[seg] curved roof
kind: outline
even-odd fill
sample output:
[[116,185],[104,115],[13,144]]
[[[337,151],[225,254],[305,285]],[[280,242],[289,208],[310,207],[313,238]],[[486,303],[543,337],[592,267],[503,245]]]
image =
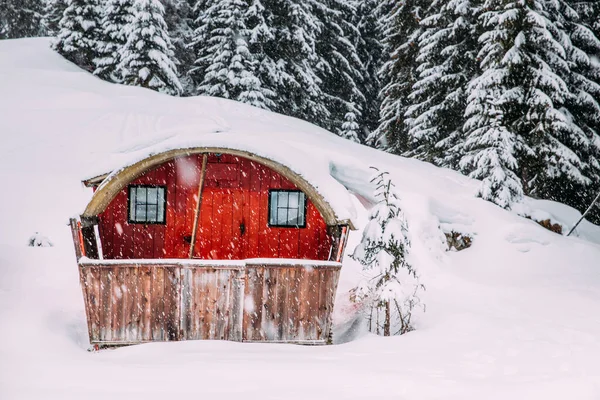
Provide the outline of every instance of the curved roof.
[[[276,171],[288,179],[304,192],[317,208],[328,225],[349,225],[353,228],[352,216],[340,201],[340,196],[349,196],[345,188],[330,175],[328,169],[324,171],[320,168],[314,168],[320,164],[318,159],[307,155],[300,156],[305,166],[300,168],[292,162],[286,162],[286,153],[291,152],[295,154],[288,156],[288,161],[297,160],[299,149],[289,149],[279,146],[281,156],[274,160],[272,155],[260,154],[260,149],[254,148],[251,152],[243,143],[231,144],[198,146],[188,141],[187,145],[168,140],[157,145],[157,151],[143,152],[109,174],[102,175],[83,181],[87,186],[100,184],[91,199],[82,215],[84,217],[92,217],[101,213],[124,187],[139,176],[163,163],[178,157],[202,153],[217,153],[230,154],[246,158],[262,164]],[[221,137],[220,142],[227,142]]]

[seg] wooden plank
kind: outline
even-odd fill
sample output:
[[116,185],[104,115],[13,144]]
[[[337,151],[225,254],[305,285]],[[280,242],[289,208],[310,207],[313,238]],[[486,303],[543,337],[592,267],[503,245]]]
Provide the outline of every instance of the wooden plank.
[[278,323],[277,312],[277,293],[278,277],[277,270],[269,267],[264,267],[264,272],[263,303],[263,313],[261,322],[265,340],[277,340],[277,330],[276,328]]
[[239,341],[243,341],[244,323],[244,309],[245,289],[246,273],[245,268],[241,270],[236,270],[231,272],[232,282],[232,296],[230,304],[229,329],[229,340]]
[[307,304],[307,316],[305,326],[305,340],[315,340],[319,339],[317,326],[318,324],[319,298],[321,274],[319,270],[315,269],[305,269],[308,285],[308,295],[306,300]]
[[212,241],[211,250],[209,254],[209,259],[220,259],[222,251],[222,232],[223,224],[222,226],[223,216],[223,198],[224,196],[222,190],[217,190],[213,192],[212,215],[212,230],[211,237]]
[[203,269],[203,288],[205,293],[202,312],[203,312],[202,329],[202,339],[214,339],[215,335],[215,328],[214,324],[216,323],[215,313],[216,307],[216,298],[218,295],[216,285],[216,276],[217,278],[216,270],[212,269]]
[[180,267],[175,267],[173,268],[165,268],[164,272],[165,274],[164,304],[165,310],[165,325],[166,335],[165,340],[173,341],[178,339],[180,326],[179,321],[179,306],[180,302],[178,289],[180,284],[179,279]]
[[111,306],[112,310],[112,318],[111,322],[112,340],[123,340],[123,335],[124,331],[122,323],[123,311],[123,299],[121,287],[123,286],[123,268],[115,268],[112,272],[111,298],[112,298]]
[[299,327],[300,309],[299,304],[300,300],[299,293],[301,276],[299,274],[299,268],[288,268],[288,293],[287,300],[288,306],[288,318],[290,322],[288,326],[288,339],[294,339],[298,337]]
[[152,334],[152,340],[156,340],[161,341],[165,340],[165,319],[164,315],[165,309],[165,268],[161,266],[152,268],[152,308],[151,312]]
[[132,271],[135,267],[123,267],[120,275],[122,296],[121,303],[121,308],[122,310],[120,314],[121,319],[119,323],[121,333],[120,334],[121,339],[125,341],[128,340],[131,321],[132,301],[131,295],[132,287],[131,279]]
[[299,302],[297,339],[300,340],[307,340],[308,324],[308,319],[309,309],[308,305],[309,293],[309,277],[306,268],[297,268],[297,274],[299,282],[298,297]]
[[230,305],[231,296],[233,271],[225,269],[216,271],[217,281],[217,301],[215,305],[215,339],[224,340],[229,340],[229,316],[231,304]]
[[[218,256],[218,259],[232,259],[234,251],[233,246],[234,241],[233,222],[233,194],[231,189],[224,189],[222,198],[221,211],[221,250]],[[239,234],[239,225],[237,228]]]
[[194,329],[194,294],[192,281],[194,281],[194,269],[184,267],[181,269],[180,294],[181,298],[180,302],[181,306],[180,313],[180,331],[183,335],[181,339],[186,340],[197,338],[193,335]]
[[[245,255],[245,243],[244,238],[247,229],[244,217],[244,191],[235,188],[232,192],[232,202],[231,206],[232,210],[232,227],[231,248],[230,259],[242,259],[244,253]],[[242,223],[244,227],[244,234],[242,234]]]
[[100,290],[100,304],[99,308],[100,334],[100,341],[109,341],[112,339],[111,324],[111,314],[112,306],[111,291],[112,269],[104,268],[99,270]]
[[276,313],[278,322],[277,329],[277,340],[289,340],[289,325],[288,302],[289,274],[289,268],[274,268],[271,270],[276,271],[278,277],[277,288],[277,306]]
[[143,266],[139,268],[140,290],[141,290],[140,303],[141,310],[140,323],[141,328],[140,331],[140,336],[139,340],[144,341],[148,341],[152,339],[152,332],[151,328],[152,324],[152,309],[151,305],[153,300],[152,285],[152,267]]
[[264,267],[248,267],[246,276],[244,306],[244,320],[243,318],[244,333],[243,340],[263,340],[264,336],[261,327],[263,308],[263,300],[262,298],[264,282]]
[[141,335],[140,329],[141,309],[141,304],[140,306],[141,298],[140,275],[140,271],[137,267],[131,269],[130,280],[130,285],[128,307],[129,318],[127,332],[127,340],[131,342],[139,342]]
[[176,192],[177,194],[175,171],[175,163],[171,160],[168,164],[166,182],[167,188],[166,199],[166,225],[164,242],[165,250],[165,258],[173,258],[177,257],[176,249],[175,248],[177,219],[176,208]]

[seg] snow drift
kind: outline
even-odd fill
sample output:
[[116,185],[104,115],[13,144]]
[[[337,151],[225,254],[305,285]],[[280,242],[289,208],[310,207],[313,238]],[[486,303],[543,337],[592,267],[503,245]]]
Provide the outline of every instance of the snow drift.
[[[193,394],[224,398],[359,398],[454,399],[559,398],[597,399],[600,395],[600,270],[600,228],[584,221],[570,238],[548,231],[532,221],[473,197],[479,183],[454,172],[351,143],[305,122],[264,111],[230,101],[205,97],[175,98],[142,89],[105,83],[67,62],[48,48],[48,39],[0,41],[0,173],[3,185],[0,213],[0,398],[159,398]],[[346,257],[335,310],[339,342],[355,338],[346,344],[319,348],[213,342],[189,342],[142,345],[94,354],[85,351],[88,346],[84,311],[67,219],[84,208],[92,193],[81,186],[80,179],[103,173],[166,147],[207,140],[218,141],[225,135],[296,166],[295,158],[309,165],[298,173],[318,178],[332,200],[341,202],[359,227],[365,224],[367,206],[372,201],[371,166],[390,172],[398,191],[410,230],[412,244],[411,263],[417,267],[427,290],[422,297],[428,311],[414,320],[417,330],[401,337],[384,338],[361,334],[357,324],[347,291],[360,279],[360,266]],[[527,199],[518,212],[539,219],[549,218],[568,230],[580,213],[559,203]],[[443,233],[454,230],[473,236],[473,246],[461,252],[447,252]],[[44,232],[55,247],[26,247],[32,232]],[[352,251],[360,238],[360,231],[352,232],[347,250]]]

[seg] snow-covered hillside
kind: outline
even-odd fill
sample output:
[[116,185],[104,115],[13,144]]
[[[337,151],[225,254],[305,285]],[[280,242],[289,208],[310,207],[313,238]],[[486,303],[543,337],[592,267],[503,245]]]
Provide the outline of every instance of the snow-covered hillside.
[[[143,89],[108,84],[88,75],[49,50],[47,39],[0,41],[0,176],[3,184],[0,212],[0,399],[112,399],[200,397],[227,399],[362,399],[599,399],[600,392],[600,228],[583,221],[573,237],[565,238],[542,228],[534,222],[473,197],[478,183],[456,173],[354,144],[304,122],[229,101],[209,98],[173,98]],[[272,151],[277,158],[310,156],[314,163],[301,174],[324,172],[359,196],[349,206],[359,226],[363,224],[372,187],[368,184],[371,165],[390,172],[400,194],[412,236],[412,257],[427,288],[423,298],[428,310],[416,320],[417,330],[401,337],[385,338],[347,332],[353,318],[347,291],[360,279],[360,267],[346,256],[335,309],[337,340],[355,339],[335,346],[311,347],[213,342],[186,342],[142,345],[89,354],[83,304],[67,219],[82,210],[92,194],[79,181],[166,146],[193,140],[218,140],[219,135],[229,135]],[[576,210],[553,202],[528,200],[519,211],[538,219],[550,218],[567,229],[580,216]],[[440,228],[473,234],[473,247],[461,252],[446,252]],[[55,247],[26,248],[28,238],[37,231],[49,237]],[[352,250],[360,238],[360,231],[352,232],[348,249]]]

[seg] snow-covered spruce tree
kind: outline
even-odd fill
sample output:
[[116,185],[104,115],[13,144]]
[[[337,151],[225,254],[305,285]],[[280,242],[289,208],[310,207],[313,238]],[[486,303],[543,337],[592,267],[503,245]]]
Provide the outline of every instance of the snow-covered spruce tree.
[[408,100],[409,105],[406,114],[408,155],[443,166],[455,166],[455,159],[449,150],[456,144],[462,131],[467,94],[467,85],[477,73],[477,64],[475,60],[478,46],[475,22],[477,8],[472,0],[434,0],[429,8],[427,15],[421,22],[422,32],[419,38],[419,52],[416,59],[418,76]]
[[42,0],[0,0],[0,40],[5,39],[10,39],[30,37],[43,36],[45,33],[42,21],[44,13],[44,6]]
[[379,0],[358,0],[356,6],[356,10],[354,18],[354,24],[358,29],[359,34],[356,43],[356,49],[358,57],[362,65],[362,78],[358,83],[359,89],[364,97],[360,121],[358,124],[361,130],[360,136],[364,142],[377,127],[379,122],[379,111],[381,102],[379,96],[380,83],[378,73],[382,65],[382,35],[381,26],[379,23],[379,14],[386,7],[378,7]]
[[570,95],[567,85],[561,77],[568,72],[565,50],[559,41],[559,30],[549,17],[553,11],[551,3],[534,0],[521,1],[507,0],[486,0],[483,6],[484,11],[479,18],[484,29],[480,39],[482,47],[478,55],[481,64],[482,74],[471,82],[466,113],[468,118],[464,128],[466,141],[456,149],[463,156],[459,165],[473,177],[484,180],[479,194],[507,209],[524,194],[540,195],[539,189],[549,177],[569,176],[574,179],[582,178],[580,161],[573,151],[563,144],[565,136],[578,134],[576,129],[560,110]]
[[174,49],[175,59],[179,61],[178,68],[180,81],[183,87],[183,94],[188,95],[193,94],[194,85],[188,74],[197,56],[189,49],[188,44],[192,41],[194,28],[194,16],[193,7],[196,3],[196,0],[161,0],[165,9],[165,20]]
[[[418,40],[422,32],[420,22],[424,17],[425,11],[430,2],[426,0],[409,0],[401,2],[396,2],[389,14],[383,14],[381,23],[383,28],[384,62],[379,74],[382,87],[380,94],[381,101],[380,112],[380,124],[369,138],[369,142],[376,146],[397,154],[402,154],[408,149],[407,132],[404,115],[407,109],[408,97],[417,78],[417,70]],[[382,7],[389,6],[388,2],[382,2]]]
[[344,137],[355,142],[360,143],[360,126],[357,120],[357,115],[361,115],[359,111],[355,110],[355,106],[352,101],[349,105],[349,110],[346,114],[342,123],[340,136]]
[[[600,41],[591,28],[579,14],[586,15],[585,2],[573,4],[576,8],[570,6],[571,1],[558,0],[560,13],[556,13],[552,16],[563,35],[561,42],[565,48],[569,69],[563,78],[567,84],[571,93],[562,110],[567,116],[569,122],[575,125],[577,135],[570,134],[563,139],[563,143],[576,154],[581,161],[581,172],[590,181],[574,180],[567,175],[557,178],[549,179],[539,188],[540,196],[568,204],[583,212],[595,196],[600,176],[600,62],[595,62],[594,57],[600,54]],[[589,217],[600,222],[600,209]],[[600,4],[597,9],[600,13]]]
[[135,0],[133,11],[133,18],[126,31],[127,43],[121,48],[119,57],[121,61],[118,68],[122,71],[124,84],[146,87],[167,94],[178,95],[183,91],[177,75],[176,61],[165,21],[163,17],[164,9],[161,3],[157,0]]
[[321,78],[316,71],[319,61],[316,49],[316,42],[323,29],[322,24],[315,16],[313,12],[316,0],[251,0],[251,5],[249,10],[250,52],[255,55],[258,62],[257,75],[264,90],[269,90],[276,94],[272,110],[281,113],[309,121],[321,126],[329,120],[329,112],[325,104]]
[[91,71],[95,69],[94,59],[98,56],[98,42],[101,32],[100,25],[102,10],[97,0],[67,0],[67,7],[64,12],[59,24],[59,31],[52,43],[52,47],[59,53],[72,62],[85,69]]
[[262,108],[269,109],[274,105],[270,98],[275,95],[271,90],[263,88],[257,74],[258,61],[254,55],[250,52],[248,42],[250,31],[247,26],[249,17],[250,3],[245,0],[201,0],[204,8],[196,7],[199,12],[197,19],[198,27],[194,32],[192,47],[198,50],[198,57],[191,72],[194,79],[198,84],[195,93],[232,99]]
[[324,105],[328,108],[329,118],[325,125],[328,130],[354,141],[361,141],[357,131],[347,130],[349,119],[353,119],[356,124],[362,121],[362,109],[366,99],[360,89],[360,83],[363,79],[364,69],[357,52],[356,44],[360,34],[359,30],[352,23],[356,10],[352,3],[344,0],[322,0],[313,2],[313,14],[321,22],[322,30],[316,42],[316,49],[318,57],[317,72],[321,80],[321,87],[324,93]]
[[351,256],[361,263],[366,277],[353,291],[354,300],[363,303],[370,319],[370,330],[388,337],[392,334],[404,334],[414,329],[411,320],[414,307],[424,307],[419,298],[419,292],[425,289],[419,280],[416,269],[407,260],[410,245],[407,222],[401,209],[399,199],[394,192],[394,187],[387,173],[375,169],[378,174],[371,180],[376,185],[375,198],[378,201],[369,212],[369,221],[364,230],[361,242]]
[[119,57],[121,48],[127,43],[126,31],[128,26],[133,21],[133,10],[134,0],[108,0],[105,5],[101,25],[102,31],[98,43],[98,56],[95,60],[96,67],[94,74],[106,80],[117,82],[122,81],[122,74],[119,68],[120,61]]
[[53,36],[57,35],[59,31],[59,24],[63,16],[64,12],[67,7],[68,0],[47,0],[45,5],[43,23],[48,35]]

